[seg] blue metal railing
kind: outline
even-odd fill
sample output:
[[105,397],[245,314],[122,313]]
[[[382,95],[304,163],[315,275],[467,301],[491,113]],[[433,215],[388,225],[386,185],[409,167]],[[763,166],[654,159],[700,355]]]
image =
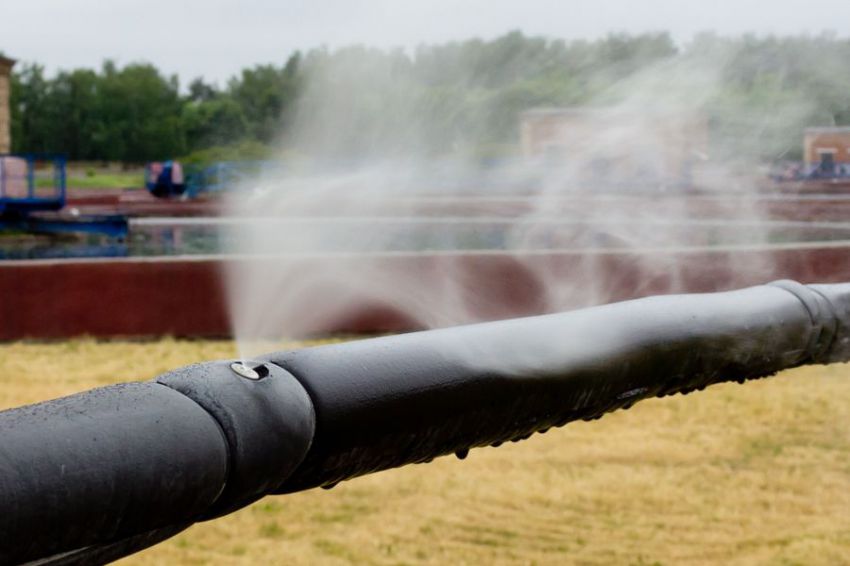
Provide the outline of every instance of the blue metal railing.
[[30,154],[20,155],[0,154],[0,230],[13,230],[30,233],[49,234],[62,233],[97,234],[123,240],[128,234],[128,224],[124,215],[70,215],[58,213],[66,204],[66,159],[63,155]]
[[[0,154],[0,213],[9,213],[23,214],[34,211],[58,210],[64,206],[66,198],[66,160],[64,156],[58,155],[30,154],[17,155],[11,154]],[[50,184],[39,186],[38,170],[42,167],[50,167]]]

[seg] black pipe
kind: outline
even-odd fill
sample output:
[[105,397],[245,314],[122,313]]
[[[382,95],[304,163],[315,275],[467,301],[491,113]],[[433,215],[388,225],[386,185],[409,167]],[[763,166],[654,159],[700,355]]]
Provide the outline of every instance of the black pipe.
[[593,419],[644,398],[690,392],[718,382],[759,378],[806,363],[828,363],[850,359],[850,284],[813,286],[781,282],[728,293],[655,297],[566,313],[431,331],[272,354],[251,363],[257,372],[250,379],[234,373],[229,362],[212,362],[179,369],[150,382],[112,386],[36,405],[0,412],[0,562],[89,563],[115,559],[155,543],[197,521],[226,514],[268,494],[331,486],[344,479],[452,453],[464,456],[470,448],[520,439],[576,419]]
[[157,534],[174,526],[185,526],[241,507],[269,493],[300,462],[310,445],[314,426],[312,406],[302,387],[282,369],[274,367],[258,382],[235,377],[227,362],[213,362],[180,368],[151,382],[114,385],[43,403],[0,412],[0,564],[13,564],[55,556],[56,563],[93,563],[91,556],[103,554],[101,546],[110,546],[113,559],[159,541]]
[[848,332],[850,325],[850,284],[808,287],[788,281],[726,293],[655,297],[553,315],[458,327],[272,354],[265,359],[293,374],[309,393],[317,414],[316,433],[305,461],[277,489],[281,493],[334,484],[344,479],[455,452],[463,455],[472,447],[523,439],[534,433],[578,419],[591,420],[644,398],[692,392],[717,382],[758,378],[806,363],[824,363],[849,359]]

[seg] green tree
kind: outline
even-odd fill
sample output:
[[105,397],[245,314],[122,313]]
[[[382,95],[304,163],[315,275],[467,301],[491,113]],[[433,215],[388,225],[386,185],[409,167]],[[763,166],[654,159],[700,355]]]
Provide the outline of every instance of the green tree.
[[164,78],[154,66],[147,64],[131,64],[119,70],[112,62],[106,62],[103,67],[100,80],[98,129],[92,133],[101,158],[118,161],[137,162],[169,158],[182,154],[186,151],[185,136],[181,119],[182,102],[176,77]]
[[218,145],[225,145],[237,142],[246,138],[248,133],[248,123],[240,105],[229,96],[223,96],[198,102],[190,102],[184,107],[181,119],[186,136],[187,147],[194,151]]
[[51,115],[49,95],[49,83],[44,74],[44,68],[36,64],[24,64],[12,75],[10,98],[12,125],[13,152],[48,152],[52,150],[54,141],[51,137]]
[[231,79],[228,88],[228,94],[239,106],[247,122],[249,135],[254,139],[264,142],[271,142],[280,132],[283,119],[295,100],[298,90],[300,54],[296,52],[290,57],[285,66],[279,68],[272,65],[259,65],[242,71],[239,77]]
[[99,78],[93,70],[79,69],[71,72],[60,72],[50,84],[48,115],[51,123],[50,145],[63,149],[71,159],[98,159],[100,152],[91,133],[99,127]]

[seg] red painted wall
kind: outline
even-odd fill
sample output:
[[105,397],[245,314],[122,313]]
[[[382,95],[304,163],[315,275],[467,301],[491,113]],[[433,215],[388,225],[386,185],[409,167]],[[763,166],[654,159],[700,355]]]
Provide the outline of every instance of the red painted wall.
[[171,334],[179,336],[225,336],[229,327],[218,263],[206,261],[184,261],[106,260],[83,261],[25,261],[0,263],[0,341],[27,338],[60,338],[83,335],[102,337],[115,336],[150,336]]
[[[165,335],[207,337],[229,336],[230,330],[222,273],[224,261],[216,259],[155,258],[0,262],[0,340],[53,339],[85,335],[100,337],[141,337]],[[545,269],[548,277],[569,277],[592,261],[597,280],[587,285],[604,283],[606,301],[673,292],[699,292],[729,289],[787,277],[804,282],[850,281],[850,247],[803,247],[777,250],[741,250],[686,252],[585,253],[569,252],[524,257],[521,261],[503,254],[456,254],[451,257],[456,276],[463,277],[471,306],[466,322],[527,315],[573,308],[568,297],[557,302],[542,300],[541,284],[536,274]],[[412,329],[415,325],[395,308],[371,302],[316,325],[310,333],[379,332]],[[422,281],[438,281],[445,256],[428,253],[384,257],[388,269],[400,269]],[[324,260],[306,257],[302,271],[309,274],[310,263]],[[321,292],[313,300],[322,301]],[[307,300],[302,308],[312,308]],[[359,261],[354,258],[334,261]]]

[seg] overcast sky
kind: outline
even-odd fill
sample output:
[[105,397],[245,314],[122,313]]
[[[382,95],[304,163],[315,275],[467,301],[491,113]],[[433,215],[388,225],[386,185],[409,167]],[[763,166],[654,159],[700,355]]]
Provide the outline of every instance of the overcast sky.
[[150,61],[166,72],[179,74],[184,83],[197,75],[221,83],[244,67],[260,63],[282,63],[293,50],[358,43],[379,46],[410,46],[476,36],[491,38],[517,28],[528,34],[570,39],[599,37],[611,32],[671,31],[679,42],[704,29],[732,35],[744,32],[787,34],[833,32],[842,37],[850,37],[850,3],[845,0],[607,0],[144,0],[0,0],[0,51],[18,60],[43,63],[49,70],[99,66],[108,57],[120,63]]

